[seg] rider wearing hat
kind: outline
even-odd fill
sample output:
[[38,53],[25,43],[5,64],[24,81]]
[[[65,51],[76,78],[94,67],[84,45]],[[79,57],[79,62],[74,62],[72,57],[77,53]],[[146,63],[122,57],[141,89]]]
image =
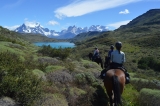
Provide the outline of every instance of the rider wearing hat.
[[101,73],[100,77],[103,79],[105,75],[105,73],[109,68],[110,70],[110,65],[111,53],[113,52],[114,48],[113,44],[112,46],[111,44],[110,49],[108,53],[108,55],[105,59],[105,69],[101,71]]
[[128,72],[127,74],[127,70],[123,67],[123,63],[126,61],[125,58],[125,53],[121,51],[122,45],[122,44],[119,40],[118,43],[117,41],[115,45],[116,49],[117,50],[115,50],[111,53],[110,62],[110,69],[112,69],[121,68],[124,72],[126,76],[126,84],[129,83],[129,77],[130,79]]
[[118,41],[118,43],[117,41],[115,45],[116,49],[116,50],[111,53],[111,68],[113,68],[122,67],[122,66],[125,61],[125,53],[121,51],[122,45],[122,43]]
[[116,49],[116,50],[111,53],[111,66],[110,67],[111,69],[120,68],[124,71],[126,78],[126,84],[130,83],[130,78],[129,74],[125,68],[124,68],[123,64],[126,60],[125,59],[125,53],[121,51],[122,45],[122,44],[119,40],[118,43],[117,41],[115,45]]

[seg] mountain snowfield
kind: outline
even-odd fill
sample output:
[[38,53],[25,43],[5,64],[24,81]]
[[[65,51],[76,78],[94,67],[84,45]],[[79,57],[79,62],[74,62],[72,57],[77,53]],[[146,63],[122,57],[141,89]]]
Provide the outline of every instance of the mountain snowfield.
[[99,25],[93,25],[88,28],[89,27],[80,28],[82,27],[73,26],[69,26],[68,29],[65,29],[60,32],[56,32],[55,30],[50,30],[47,28],[45,28],[38,23],[36,23],[33,25],[31,25],[26,23],[24,24],[23,24],[15,29],[14,31],[16,32],[23,33],[30,33],[41,34],[50,38],[65,39],[67,39],[72,38],[81,33],[91,31],[96,31],[100,32],[104,31],[108,31],[108,27]]

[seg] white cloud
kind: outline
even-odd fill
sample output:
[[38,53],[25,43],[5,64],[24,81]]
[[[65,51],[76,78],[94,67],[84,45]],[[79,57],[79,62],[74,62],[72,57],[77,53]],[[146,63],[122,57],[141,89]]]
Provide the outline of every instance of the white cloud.
[[76,0],[76,1],[66,6],[58,8],[58,9],[54,11],[56,17],[60,19],[64,17],[73,17],[80,16],[90,13],[97,11],[103,10],[116,7],[119,6],[131,3],[140,1],[142,0]]
[[14,30],[21,25],[15,25],[13,26],[3,26],[6,28],[10,30]]
[[123,10],[125,11],[120,11],[119,14],[129,14],[130,13],[128,9]]
[[60,24],[56,21],[52,20],[47,23],[50,25],[54,25],[52,26],[57,25],[58,25]]
[[131,20],[125,20],[127,21],[122,21],[110,24],[107,25],[107,26],[116,28],[116,29],[120,27],[121,25],[125,25],[129,23]]

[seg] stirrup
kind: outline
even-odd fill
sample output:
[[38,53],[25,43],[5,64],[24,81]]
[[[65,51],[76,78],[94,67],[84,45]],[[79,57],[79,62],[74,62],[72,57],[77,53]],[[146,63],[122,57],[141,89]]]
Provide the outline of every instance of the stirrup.
[[129,84],[130,82],[130,78],[128,77],[126,77],[126,81],[125,84]]

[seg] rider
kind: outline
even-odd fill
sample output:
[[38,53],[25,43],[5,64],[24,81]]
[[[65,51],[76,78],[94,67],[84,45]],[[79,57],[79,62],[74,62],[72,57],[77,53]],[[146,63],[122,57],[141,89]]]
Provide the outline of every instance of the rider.
[[93,60],[95,60],[99,55],[99,51],[97,47],[96,46],[93,54]]
[[[114,47],[112,44],[110,47],[109,53],[108,51],[108,56],[106,62],[107,60],[107,64],[111,63],[110,62],[111,56],[112,51],[113,53]],[[107,67],[106,66],[106,68],[107,68]]]
[[111,68],[113,68],[122,67],[122,66],[125,61],[125,53],[121,51],[122,43],[118,41],[118,43],[117,41],[115,45],[116,49],[116,50],[112,52],[111,57]]
[[124,68],[123,64],[125,61],[125,53],[121,51],[122,45],[122,44],[119,40],[118,43],[117,41],[115,45],[116,49],[116,50],[111,53],[111,62],[110,67],[111,69],[120,68],[118,67],[122,68],[125,74],[126,78],[126,84],[129,83],[130,78],[128,72],[127,74],[127,70]]
[[110,47],[110,50],[109,50],[107,59],[105,61],[105,69],[102,70],[100,76],[102,79],[103,79],[107,70],[110,69],[110,65],[111,53],[113,52],[114,48],[114,46],[112,44]]
[[[116,50],[111,53],[110,62],[110,69],[120,68],[118,67],[122,68],[125,74],[126,78],[126,84],[129,83],[129,78],[130,80],[129,74],[128,74],[126,69],[123,67],[123,63],[125,62],[125,53],[121,51],[122,45],[122,43],[118,41],[118,43],[117,41],[115,45],[116,49]],[[99,76],[103,79],[104,78],[103,75],[103,73]],[[106,68],[105,73],[107,70]]]

